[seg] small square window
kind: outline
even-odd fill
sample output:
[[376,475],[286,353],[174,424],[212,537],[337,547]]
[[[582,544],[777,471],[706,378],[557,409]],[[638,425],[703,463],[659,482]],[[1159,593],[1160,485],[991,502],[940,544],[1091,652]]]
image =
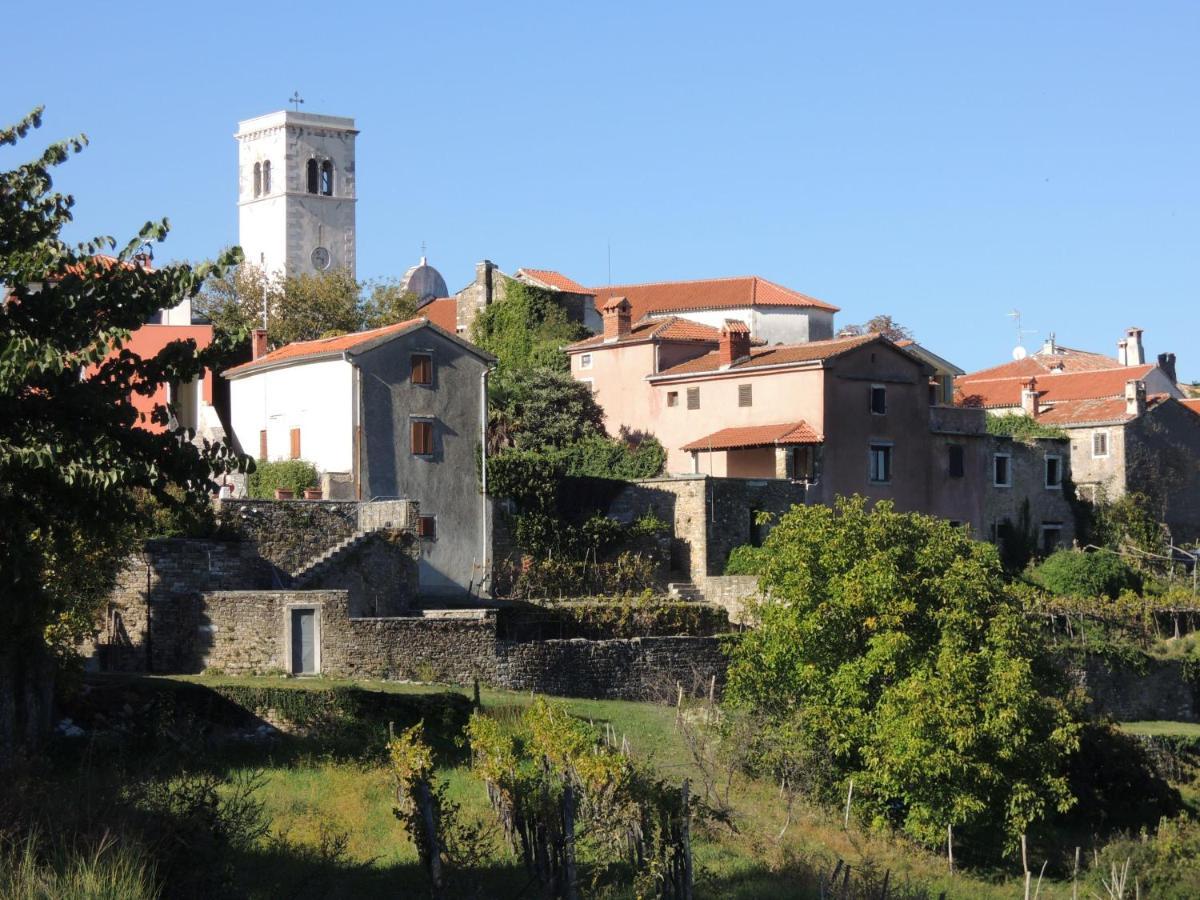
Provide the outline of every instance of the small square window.
[[869,450],[869,480],[874,483],[890,483],[892,479],[892,455],[893,447],[889,444],[871,444]]
[[1047,455],[1045,459],[1045,487],[1048,489],[1061,489],[1063,477],[1062,464],[1061,456],[1053,455]]
[[1092,450],[1092,456],[1095,458],[1109,457],[1109,433],[1105,431],[1093,433]]
[[692,410],[700,409],[700,395],[698,387],[692,387],[687,389],[687,409]]
[[431,515],[419,515],[417,519],[417,534],[419,538],[431,540],[436,538],[436,517]]
[[433,381],[433,360],[431,354],[414,354],[411,358],[411,383],[421,385],[431,385]]
[[1011,460],[1011,455],[1006,453],[996,453],[993,459],[993,484],[997,487],[1011,487],[1012,483]]
[[752,389],[752,384],[743,384],[738,386],[738,407],[751,407],[753,404]]
[[592,355],[588,353],[580,355],[580,369],[588,369],[592,367]]
[[879,385],[872,385],[870,393],[870,409],[872,414],[878,415],[882,415],[886,414],[886,387]]
[[433,454],[433,422],[428,420],[411,420],[411,450],[413,454],[425,456]]
[[960,478],[964,477],[965,468],[964,459],[964,447],[961,445],[948,445],[948,471],[949,477],[956,478]]
[[678,391],[669,391],[667,394],[667,407],[677,407],[679,404],[679,395]]

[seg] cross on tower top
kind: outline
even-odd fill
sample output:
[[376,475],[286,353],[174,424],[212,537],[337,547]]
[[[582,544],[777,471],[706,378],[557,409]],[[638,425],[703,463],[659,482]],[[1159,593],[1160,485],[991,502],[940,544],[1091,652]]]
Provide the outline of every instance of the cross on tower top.
[[299,94],[298,90],[296,90],[288,102],[293,104],[295,110],[298,111],[300,105],[305,102]]

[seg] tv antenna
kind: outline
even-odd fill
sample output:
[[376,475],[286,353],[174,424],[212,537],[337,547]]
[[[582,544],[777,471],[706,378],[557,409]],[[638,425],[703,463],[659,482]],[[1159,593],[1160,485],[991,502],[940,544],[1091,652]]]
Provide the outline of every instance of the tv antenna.
[[1033,329],[1022,329],[1022,323],[1021,312],[1014,308],[1007,316],[1014,319],[1017,336],[1017,343],[1012,352],[1013,360],[1020,360],[1028,357],[1028,352],[1023,345],[1025,335],[1037,334],[1037,331]]
[[305,102],[301,97],[297,89],[288,101],[290,103],[294,106],[295,111],[299,111],[299,106]]

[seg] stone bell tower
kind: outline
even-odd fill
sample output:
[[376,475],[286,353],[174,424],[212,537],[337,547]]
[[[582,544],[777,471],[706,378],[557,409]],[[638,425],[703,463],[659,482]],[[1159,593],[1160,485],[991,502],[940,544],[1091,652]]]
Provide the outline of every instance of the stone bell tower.
[[264,271],[288,276],[343,268],[356,275],[355,218],[355,140],[357,132],[352,118],[319,115],[286,110],[239,122],[235,136],[239,147],[238,178],[239,240],[247,262],[261,267]]

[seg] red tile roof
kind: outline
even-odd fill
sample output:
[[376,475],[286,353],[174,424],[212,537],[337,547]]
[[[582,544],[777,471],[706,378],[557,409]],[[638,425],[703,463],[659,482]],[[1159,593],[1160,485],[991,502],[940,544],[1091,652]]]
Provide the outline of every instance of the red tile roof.
[[[1093,424],[1120,424],[1136,417],[1128,414],[1124,397],[1060,401],[1050,408],[1039,412],[1037,421],[1048,425],[1077,426]],[[1168,398],[1166,394],[1157,394],[1147,398],[1147,409]]]
[[1198,415],[1200,415],[1200,398],[1188,398],[1179,400],[1184,406]]
[[[788,345],[778,345],[752,349],[749,357],[736,361],[723,371],[736,371],[773,366],[804,363],[827,360],[866,344],[884,340],[879,334],[868,334],[853,337]],[[652,377],[663,377],[690,374],[702,374],[720,371],[719,351],[714,351],[700,357],[683,362]]]
[[667,282],[588,288],[589,292],[595,295],[597,309],[602,309],[607,300],[616,296],[624,296],[631,302],[634,318],[640,318],[650,313],[671,312],[690,310],[740,308],[755,306],[807,307],[836,312],[837,307],[756,276],[737,277],[688,281]]
[[292,361],[310,360],[339,355],[381,338],[397,335],[411,328],[424,324],[428,321],[422,316],[380,328],[311,341],[295,342],[279,348],[259,358],[227,370],[223,373],[226,377],[283,362]]
[[691,442],[679,448],[684,451],[699,450],[725,450],[767,446],[822,443],[823,439],[804,421],[790,423],[726,428]]
[[602,334],[595,335],[567,346],[568,352],[600,347],[655,340],[659,341],[702,342],[717,344],[719,340],[719,333],[716,328],[678,317],[670,316],[663,318],[645,319],[632,325],[630,334],[615,341],[610,341],[606,343]]
[[587,294],[592,293],[589,289],[557,271],[526,268],[519,268],[516,274],[520,276],[525,275],[531,280],[552,288],[562,291]]
[[[1103,370],[1056,374],[1037,374],[1036,384],[1040,401],[1045,404],[1059,401],[1124,397],[1125,382],[1145,378],[1157,366],[1148,364],[1140,366],[1117,367]],[[990,408],[1016,407],[1021,405],[1021,389],[1031,375],[1000,377],[979,377],[982,373],[974,373],[955,380],[956,400],[960,405]]]
[[1096,353],[1058,346],[1055,353],[1036,352],[1020,360],[1016,360],[972,373],[964,377],[975,379],[990,379],[1010,377],[1024,377],[1054,374],[1054,366],[1062,365],[1061,374],[1067,374],[1120,368],[1121,364],[1117,359]]
[[418,314],[426,318],[432,323],[452,333],[457,331],[457,303],[455,298],[451,297],[433,299],[419,308]]

